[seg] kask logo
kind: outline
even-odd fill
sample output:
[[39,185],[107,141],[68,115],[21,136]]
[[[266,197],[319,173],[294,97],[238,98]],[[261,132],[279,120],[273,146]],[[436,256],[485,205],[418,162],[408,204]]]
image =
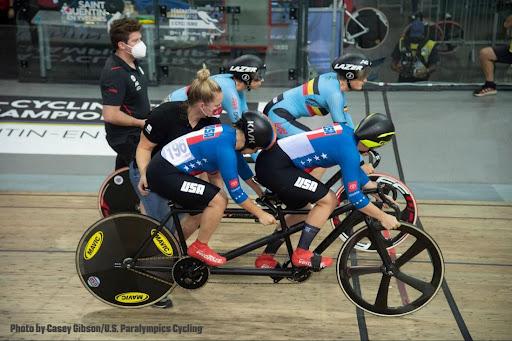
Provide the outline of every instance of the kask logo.
[[254,121],[247,121],[247,133],[249,141],[249,143],[253,144],[255,143],[254,128]]

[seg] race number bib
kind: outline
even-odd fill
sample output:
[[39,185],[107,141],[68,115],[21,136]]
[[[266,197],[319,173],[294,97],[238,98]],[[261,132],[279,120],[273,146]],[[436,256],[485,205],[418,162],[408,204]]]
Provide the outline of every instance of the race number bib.
[[194,159],[193,154],[192,154],[186,141],[186,137],[184,136],[173,141],[165,146],[162,150],[162,156],[173,165],[177,166]]

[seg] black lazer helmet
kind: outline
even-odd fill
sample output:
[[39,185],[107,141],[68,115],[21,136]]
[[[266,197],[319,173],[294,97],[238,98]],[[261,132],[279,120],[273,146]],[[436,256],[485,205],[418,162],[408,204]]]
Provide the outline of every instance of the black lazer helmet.
[[252,80],[263,80],[266,69],[266,66],[262,60],[258,57],[254,55],[246,54],[248,55],[243,55],[228,63],[227,68],[227,72],[231,73],[235,79],[239,80],[246,84],[248,90],[250,90],[250,84]]
[[377,148],[389,142],[395,134],[395,128],[393,122],[386,115],[378,113],[372,113],[362,119],[355,130],[356,140],[369,148]]
[[372,63],[367,57],[362,54],[356,53],[350,53],[337,58],[333,61],[331,65],[333,70],[337,73],[339,79],[346,80],[350,89],[350,80],[357,79],[361,80],[368,77],[371,70]]
[[257,148],[268,149],[275,143],[277,136],[273,125],[267,117],[261,113],[252,111],[249,111],[242,114],[242,116],[238,121],[234,123],[234,126],[242,131],[245,136],[245,144],[243,148]]

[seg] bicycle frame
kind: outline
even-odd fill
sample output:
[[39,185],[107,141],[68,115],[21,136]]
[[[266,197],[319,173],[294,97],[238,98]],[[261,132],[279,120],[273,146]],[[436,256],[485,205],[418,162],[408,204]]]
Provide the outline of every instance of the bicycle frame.
[[[228,260],[234,259],[279,239],[284,238],[287,246],[287,249],[290,260],[293,252],[290,235],[299,232],[303,229],[303,222],[298,223],[288,227],[285,219],[285,215],[307,215],[310,211],[306,209],[293,210],[282,209],[280,205],[274,205],[266,200],[264,203],[268,208],[264,210],[272,214],[276,215],[281,224],[281,229],[261,238],[237,248],[229,251],[223,255]],[[182,213],[197,214],[202,213],[202,210],[194,210],[176,207],[173,203],[170,203],[170,212],[168,215],[142,244],[137,253],[131,260],[130,267],[138,270],[169,271],[169,267],[141,266],[135,263],[153,238],[160,232],[171,217],[174,219],[176,230],[178,234],[180,246],[184,252],[187,250],[187,246],[180,221],[178,215]],[[354,205],[349,203],[338,207],[330,214],[329,219],[333,217],[347,212],[352,211],[342,222],[342,223],[329,233],[314,250],[315,253],[320,254],[328,248],[338,237],[344,230],[350,226],[353,220],[361,217],[362,213],[355,209]],[[245,268],[221,267],[213,267],[209,269],[212,274],[227,275],[241,275],[264,276],[287,277],[292,276],[294,272],[295,268],[285,269],[267,269]],[[367,220],[368,225],[372,230],[373,238],[377,244],[379,250],[382,246],[382,259],[387,267],[392,263],[386,251],[386,247],[382,238],[371,221]],[[229,208],[225,210],[225,214],[231,214],[240,215],[247,212],[240,208]],[[380,189],[364,190],[365,194],[379,193]]]

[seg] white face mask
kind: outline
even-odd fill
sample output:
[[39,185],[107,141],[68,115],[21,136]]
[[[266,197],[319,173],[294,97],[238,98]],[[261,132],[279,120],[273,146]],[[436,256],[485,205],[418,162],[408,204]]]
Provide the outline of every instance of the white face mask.
[[132,47],[131,48],[131,53],[134,58],[139,59],[144,58],[146,55],[146,46],[143,41],[140,41]]

